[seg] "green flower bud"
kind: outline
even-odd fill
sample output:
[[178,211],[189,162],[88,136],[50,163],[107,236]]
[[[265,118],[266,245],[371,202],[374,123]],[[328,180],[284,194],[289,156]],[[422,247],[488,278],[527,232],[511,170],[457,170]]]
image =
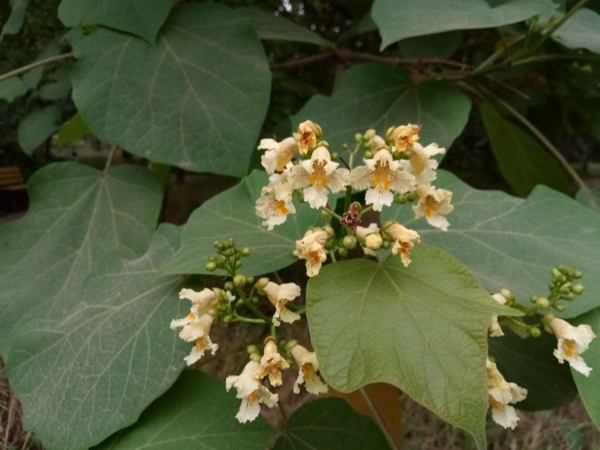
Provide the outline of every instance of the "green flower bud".
[[321,228],[325,231],[326,231],[329,236],[332,237],[336,234],[335,233],[332,227],[328,225]]
[[242,266],[242,262],[241,260],[237,260],[234,265],[236,269],[237,268],[240,268]]
[[555,303],[553,306],[554,309],[559,312],[565,311],[566,307],[564,304],[559,303]]
[[245,286],[247,282],[247,278],[245,275],[239,274],[240,275],[236,275],[233,280],[233,283],[236,287],[241,288]]
[[571,301],[575,299],[575,294],[571,293],[567,293],[569,294],[564,294],[560,297],[564,300]]
[[268,282],[271,281],[267,278],[265,277],[261,277],[254,285],[254,288],[258,290],[260,290],[265,287]]
[[254,353],[250,355],[250,359],[253,361],[258,362],[260,362],[261,358],[261,357],[260,353]]
[[360,133],[356,133],[354,137],[356,142],[358,143],[358,142],[362,141],[363,137],[364,136]]
[[357,244],[357,240],[355,236],[348,235],[343,238],[343,239],[342,243],[344,247],[344,248],[349,250],[355,248]]
[[550,302],[547,298],[543,297],[538,297],[535,303],[537,308],[542,309],[546,309],[550,307]]
[[224,289],[228,291],[232,291],[234,289],[234,285],[233,282],[229,281],[227,281],[224,285]]
[[285,347],[284,347],[286,351],[289,351],[297,345],[298,345],[298,341],[296,340],[290,340],[290,341],[286,343]]
[[394,151],[392,154],[393,160],[398,160],[402,159],[402,154],[399,152]]
[[224,317],[223,317],[222,321],[226,324],[227,324],[231,323],[233,319],[232,316],[228,315]]
[[536,338],[541,336],[541,330],[537,327],[533,327],[529,329],[529,332],[530,336]]
[[544,315],[541,320],[542,323],[547,325],[549,323],[555,318],[554,314],[550,313],[548,313]]
[[515,298],[513,294],[510,290],[506,289],[501,289],[500,292],[507,300],[511,301],[515,300]]
[[402,152],[401,155],[402,159],[407,160],[409,160],[411,158],[412,152],[410,151],[404,151],[406,152]]
[[322,210],[320,211],[321,217],[322,219],[327,221],[331,219],[331,214],[328,212],[324,210]]
[[374,137],[376,133],[374,129],[369,129],[364,133],[363,138],[366,140],[370,140]]
[[241,307],[245,304],[244,303],[243,299],[239,299],[238,301],[237,299],[236,306],[235,304],[236,309]]
[[582,278],[583,275],[581,271],[577,270],[576,269],[573,273],[573,278],[578,279]]
[[253,284],[255,282],[255,278],[253,277],[247,277],[247,283],[249,284]]
[[575,284],[570,286],[570,290],[573,294],[577,295],[581,295],[583,293],[584,289],[583,285],[579,284]]
[[374,157],[373,152],[369,150],[370,151],[365,151],[364,155],[364,159],[372,159]]
[[348,250],[344,248],[340,248],[339,247],[338,252],[341,257],[344,257],[348,255]]
[[403,204],[407,203],[407,199],[405,195],[403,194],[397,194],[395,197],[395,202],[399,204]]
[[395,221],[391,220],[386,220],[382,225],[381,230],[385,231],[388,227],[395,223]]
[[339,153],[335,152],[331,153],[331,160],[333,161],[337,161],[339,158]]
[[247,348],[247,353],[250,355],[257,353],[255,354],[260,354],[260,352],[257,346],[255,345],[249,345]]
[[342,146],[343,151],[344,150],[348,150],[349,149],[349,145],[346,143],[345,142]]
[[217,263],[213,261],[209,261],[206,265],[205,267],[207,271],[211,272],[217,269]]
[[326,242],[324,246],[325,250],[329,251],[330,250],[332,249],[334,245],[332,241],[330,240]]
[[361,142],[360,147],[364,150],[369,150],[371,148],[371,144],[370,141],[366,141],[366,140]]
[[391,242],[388,240],[384,240],[381,247],[385,249],[389,249],[391,246]]
[[559,270],[558,268],[553,268],[551,272],[553,278],[558,278],[562,276],[562,274]]
[[246,247],[241,250],[241,254],[243,257],[247,257],[251,255],[252,252],[250,248]]
[[415,201],[418,197],[417,193],[414,191],[406,194],[406,197],[408,201]]
[[327,141],[323,140],[322,140],[318,142],[317,141],[316,147],[320,147],[320,146],[324,147],[328,149],[329,147],[329,143]]

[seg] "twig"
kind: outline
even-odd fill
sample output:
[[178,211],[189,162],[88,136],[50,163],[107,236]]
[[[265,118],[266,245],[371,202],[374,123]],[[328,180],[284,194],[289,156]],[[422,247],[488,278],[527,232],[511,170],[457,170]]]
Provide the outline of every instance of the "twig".
[[368,394],[363,387],[359,389],[359,390],[374,417],[374,418],[387,440],[389,445],[392,450],[399,450],[399,449],[393,437],[385,424],[381,415],[378,409],[374,404]]
[[63,54],[52,57],[31,63],[25,66],[15,69],[4,74],[0,75],[0,82],[10,78],[21,74],[29,71],[36,68],[62,60],[74,57],[74,52]]
[[509,84],[495,78],[488,74],[489,75],[485,75],[485,78],[493,82],[499,86],[507,90],[512,92],[517,95],[526,100],[531,100],[531,97],[526,94],[513,86]]
[[270,64],[270,69],[276,71],[281,71],[288,70],[303,66],[308,65],[314,64],[331,59],[335,57],[335,53],[332,51],[320,54],[313,55],[303,58],[296,59],[279,63],[274,63]]
[[546,137],[542,132],[525,117],[508,103],[498,97],[490,91],[483,87],[479,86],[480,91],[502,106],[506,110],[510,113],[526,127],[530,132],[536,136],[560,163],[573,179],[579,187],[584,188],[586,185],[577,172],[573,168],[560,152]]

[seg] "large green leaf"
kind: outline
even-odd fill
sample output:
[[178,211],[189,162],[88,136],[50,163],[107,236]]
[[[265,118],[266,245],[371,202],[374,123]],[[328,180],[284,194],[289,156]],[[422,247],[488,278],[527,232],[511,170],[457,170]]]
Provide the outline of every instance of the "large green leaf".
[[41,109],[35,110],[26,115],[20,122],[18,128],[18,140],[21,147],[27,154],[31,155],[35,149],[41,145],[58,130],[61,114],[60,108],[54,104]]
[[239,450],[264,450],[268,441],[274,432],[260,415],[253,423],[240,424],[235,417],[241,403],[232,392],[227,393],[223,382],[201,372],[189,370],[183,372],[173,387],[151,405],[143,414],[135,425],[118,433],[99,446],[94,450],[138,450],[150,448],[157,450],[195,450],[199,449],[210,450],[234,449]]
[[309,281],[307,289],[307,311],[312,341],[318,356],[323,376],[330,385],[343,392],[349,392],[374,382],[385,382],[395,385],[445,420],[470,432],[481,449],[485,447],[485,419],[487,408],[487,381],[485,369],[487,354],[487,328],[493,314],[519,314],[516,310],[500,307],[459,262],[441,249],[420,245],[413,249],[411,265],[405,269],[398,257],[390,257],[380,264],[364,259],[356,259],[326,266],[319,275]]
[[537,140],[519,126],[506,119],[492,106],[488,104],[481,104],[480,110],[485,128],[489,138],[492,150],[499,164],[501,173],[519,196],[528,196],[537,184],[542,184],[563,192],[568,190],[569,184],[564,170],[553,156],[549,154]]
[[173,5],[173,0],[62,0],[58,11],[59,17],[66,26],[73,27],[79,25],[102,25],[139,36],[153,44],[159,30],[166,20]]
[[138,254],[145,251],[156,224],[162,201],[162,191],[159,183],[147,169],[131,166],[114,167],[105,175],[100,171],[74,163],[61,163],[47,166],[34,174],[29,181],[30,209],[22,219],[0,225],[0,247],[3,253],[0,261],[0,346],[5,350],[13,327],[25,324],[31,319],[50,318],[63,318],[81,299],[76,294],[94,267],[102,262],[102,255],[109,251],[116,250]]
[[0,99],[10,102],[14,101],[18,97],[24,95],[27,91],[22,81],[19,77],[12,77],[1,82],[0,83]]
[[553,38],[564,46],[574,49],[586,49],[600,54],[600,15],[590,9],[584,8],[577,12],[568,20],[553,34]]
[[415,220],[410,207],[397,205],[384,209],[381,220],[396,220],[419,231],[423,242],[440,246],[464,263],[490,292],[497,292],[502,288],[509,288],[525,306],[530,307],[529,298],[533,295],[547,295],[551,269],[559,264],[568,265],[583,270],[587,289],[584,294],[569,304],[563,317],[574,317],[600,305],[600,266],[597,261],[600,250],[600,216],[564,195],[539,185],[526,200],[517,198],[498,191],[480,191],[472,188],[448,172],[440,171],[436,186],[453,191],[455,210],[449,217],[451,225],[447,232],[432,228],[423,220]]
[[248,20],[222,6],[191,4],[176,8],[159,35],[157,46],[151,46],[142,40],[117,32],[101,29],[88,36],[72,33],[71,38],[79,63],[73,75],[73,98],[80,112],[96,136],[153,161],[174,165],[190,170],[240,176],[245,175],[269,102],[271,76],[262,45]]
[[364,131],[369,128],[375,128],[379,134],[384,134],[389,126],[410,123],[422,124],[421,143],[435,142],[444,147],[449,147],[465,126],[468,119],[471,104],[468,98],[458,88],[439,82],[428,82],[415,85],[406,71],[391,67],[372,64],[363,64],[351,68],[338,77],[333,94],[329,97],[318,95],[312,98],[307,104],[294,118],[295,125],[309,118],[323,127],[323,138],[328,141],[332,151],[340,151],[343,143],[352,144],[355,133]]
[[328,47],[334,45],[329,41],[323,38],[317,33],[282,17],[275,16],[272,12],[265,11],[255,7],[246,7],[235,10],[250,19],[260,39],[267,40],[276,40],[308,43]]
[[556,5],[550,0],[404,0],[400,2],[393,0],[375,0],[372,10],[372,16],[379,28],[382,39],[382,49],[393,43],[409,37],[419,36],[454,30],[490,28],[516,23],[522,21],[539,14],[547,16],[556,9]]
[[184,364],[183,359],[190,347],[169,328],[169,320],[186,314],[186,303],[177,299],[181,284],[180,277],[156,277],[156,268],[175,251],[179,244],[179,231],[174,225],[162,225],[152,240],[148,252],[138,259],[126,260],[113,255],[105,257],[102,264],[79,289],[70,293],[80,301],[58,320],[32,320],[17,332],[8,357],[9,365],[7,376],[23,406],[25,428],[35,433],[48,450],[84,449],[100,442],[113,433],[135,422],[144,409],[175,381]]
[[389,445],[379,427],[370,419],[358,413],[350,407],[345,400],[339,398],[315,399],[296,410],[289,420],[285,432],[277,441],[273,450],[362,450],[367,449],[380,450],[389,449]]
[[529,410],[538,410],[551,409],[567,403],[572,400],[577,393],[568,365],[560,365],[552,353],[556,345],[556,338],[546,333],[535,339],[531,338],[523,339],[510,332],[505,326],[505,336],[489,338],[489,353],[495,358],[499,369],[508,381],[514,382],[528,390],[527,398],[515,405],[518,409]]
[[429,57],[438,58],[450,58],[456,52],[463,40],[463,33],[457,30],[442,33],[416,37],[405,39],[399,42],[398,48],[403,57],[410,58],[425,58]]
[[[600,338],[596,337],[591,343],[589,348],[582,356],[587,364],[592,368],[591,376],[587,377],[574,370],[571,370],[574,379],[578,390],[587,411],[594,424],[600,429]],[[591,326],[594,333],[600,337],[600,308],[597,308],[575,319],[573,325],[583,324],[587,324]]]
[[254,171],[239,184],[209,200],[194,212],[183,229],[181,247],[173,259],[161,268],[162,272],[172,274],[208,274],[205,268],[208,258],[216,253],[213,243],[217,240],[233,237],[238,246],[252,248],[252,255],[244,260],[244,264],[240,271],[247,275],[257,275],[275,271],[291,264],[297,260],[293,253],[295,241],[302,238],[308,226],[315,226],[320,219],[319,211],[312,209],[306,204],[297,207],[297,215],[290,215],[286,223],[269,231],[261,224],[262,220],[255,213],[255,203],[259,196],[262,188],[268,184],[268,176],[263,171]]
[[0,33],[0,40],[6,35],[14,35],[18,33],[22,27],[24,21],[25,15],[26,10],[29,4],[30,0],[14,0],[11,2],[12,8],[11,14],[8,19],[5,23]]
[[576,200],[582,204],[588,207],[594,211],[600,214],[600,186],[591,189],[586,187],[579,189],[576,196]]

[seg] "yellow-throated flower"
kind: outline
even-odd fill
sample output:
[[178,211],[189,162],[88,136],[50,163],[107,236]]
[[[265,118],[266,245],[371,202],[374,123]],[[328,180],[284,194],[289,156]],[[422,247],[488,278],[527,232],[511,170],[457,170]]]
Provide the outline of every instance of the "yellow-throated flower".
[[339,164],[331,161],[331,157],[329,151],[324,147],[318,147],[312,154],[310,160],[305,160],[293,167],[290,177],[291,182],[294,188],[299,189],[303,189],[304,198],[312,208],[319,209],[327,204],[328,189],[333,193],[344,190],[348,183],[349,173],[348,169],[338,168]]
[[288,369],[290,366],[288,362],[282,357],[278,351],[276,343],[272,340],[269,340],[265,346],[263,355],[261,359],[259,367],[254,376],[259,380],[261,380],[267,376],[269,377],[269,381],[272,386],[282,386],[282,370]]
[[402,161],[402,164],[405,170],[414,175],[417,185],[425,185],[429,186],[437,177],[437,171],[438,163],[435,159],[431,159],[432,156],[445,153],[445,149],[438,147],[438,145],[434,143],[424,147],[418,143],[415,143],[411,153],[411,157],[409,161]]
[[281,176],[276,174],[271,176],[275,181],[268,186],[262,188],[261,195],[256,202],[256,214],[263,219],[262,225],[271,230],[276,226],[282,224],[286,221],[289,214],[294,214],[296,211],[293,201],[293,188],[289,182],[285,181],[280,181]]
[[294,252],[294,255],[301,259],[306,260],[306,265],[307,275],[310,277],[317,275],[327,258],[327,253],[325,249],[325,243],[331,236],[324,230],[317,228],[312,230],[308,230],[302,239],[296,241],[296,248]]
[[558,347],[554,351],[554,356],[558,359],[559,363],[563,364],[565,360],[569,362],[570,367],[588,377],[592,369],[588,366],[580,355],[588,349],[589,345],[596,336],[589,325],[584,324],[574,327],[564,320],[557,318],[553,318],[548,324],[558,339]]
[[271,174],[284,171],[287,164],[292,161],[297,147],[296,141],[293,137],[289,137],[280,142],[273,139],[262,139],[259,144],[258,149],[267,151],[261,156],[261,162],[267,173]]
[[527,390],[519,386],[515,383],[508,383],[504,378],[497,368],[496,364],[488,360],[486,364],[488,382],[488,396],[493,420],[504,428],[515,429],[519,420],[514,407],[510,405],[516,403],[525,399],[527,395]]
[[407,193],[415,188],[414,176],[403,169],[400,161],[394,161],[390,152],[385,149],[380,149],[372,159],[364,159],[365,165],[357,167],[350,172],[350,184],[356,189],[360,190],[367,189],[365,200],[367,205],[373,205],[374,211],[381,211],[384,205],[389,207],[394,199],[393,193]]
[[237,398],[242,400],[241,405],[236,417],[240,423],[243,423],[255,420],[258,416],[260,412],[260,404],[264,404],[268,407],[274,407],[279,399],[278,395],[272,393],[256,379],[255,375],[259,367],[259,363],[255,361],[249,361],[246,365],[240,375],[227,377],[226,382],[226,388],[228,392],[234,386],[237,391]]
[[287,323],[292,323],[301,318],[298,314],[290,310],[286,306],[287,302],[293,300],[301,295],[301,287],[294,283],[286,283],[279,285],[273,282],[269,281],[264,287],[263,289],[271,303],[275,306],[276,310],[273,316],[273,321],[274,325],[279,326],[279,319]]
[[450,224],[445,216],[453,211],[455,207],[451,206],[452,192],[444,189],[436,189],[432,187],[424,185],[419,185],[416,190],[419,200],[418,204],[412,206],[416,218],[425,217],[428,223],[432,226],[440,229],[446,232]]
[[412,151],[414,143],[419,139],[419,132],[422,126],[418,125],[409,124],[396,127],[391,134],[391,140],[393,140],[394,144],[395,151],[402,153],[406,151]]
[[321,379],[317,373],[319,369],[319,364],[315,352],[311,352],[301,345],[295,345],[290,351],[299,369],[298,376],[293,388],[293,392],[297,394],[300,392],[300,385],[304,384],[307,391],[315,395],[319,395],[328,391],[328,387]]
[[410,254],[411,249],[417,244],[421,242],[419,234],[415,231],[409,229],[398,223],[394,222],[386,226],[383,230],[386,235],[395,242],[392,248],[392,254],[395,255],[400,254],[402,263],[406,268],[411,263]]
[[315,148],[317,143],[322,137],[322,130],[320,126],[313,122],[309,120],[303,122],[298,126],[298,130],[295,135],[300,155],[306,155],[310,149]]

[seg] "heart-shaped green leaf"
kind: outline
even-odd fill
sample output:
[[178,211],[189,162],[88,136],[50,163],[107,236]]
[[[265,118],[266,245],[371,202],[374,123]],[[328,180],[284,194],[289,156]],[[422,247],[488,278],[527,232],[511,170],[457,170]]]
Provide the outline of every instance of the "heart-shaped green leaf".
[[562,192],[567,192],[569,185],[565,172],[556,159],[547,152],[538,141],[533,138],[528,132],[505,118],[492,106],[488,104],[482,104],[479,108],[482,115],[483,122],[490,141],[492,150],[499,164],[501,173],[519,196],[528,196],[537,184],[542,184]]
[[79,62],[73,75],[73,98],[80,112],[95,135],[105,141],[117,144],[128,151],[154,161],[178,166],[188,170],[217,173],[241,177],[247,173],[249,163],[269,102],[271,76],[262,45],[249,21],[242,16],[220,5],[206,5],[190,4],[176,9],[161,32],[156,46],[122,33],[101,29],[88,36],[73,32],[70,37]]
[[598,31],[600,28],[600,15],[588,8],[584,8],[578,11],[559,28],[553,35],[554,40],[569,48],[576,49],[586,49],[596,53],[600,54],[600,34]]
[[296,410],[288,421],[285,433],[277,441],[273,450],[359,450],[370,449],[383,450],[390,448],[382,432],[372,420],[358,413],[350,407],[345,400],[337,398],[315,399]]
[[15,335],[8,358],[9,363],[8,378],[23,406],[25,428],[35,433],[47,449],[66,450],[87,448],[100,442],[118,430],[135,422],[143,410],[175,381],[184,364],[183,359],[190,347],[169,328],[169,320],[185,315],[187,305],[177,297],[182,284],[179,277],[157,277],[155,268],[172,255],[179,244],[179,230],[172,225],[163,225],[154,237],[147,253],[138,259],[124,260],[115,255],[94,261],[100,266],[83,286],[70,293],[80,301],[59,320],[33,320],[21,327]]
[[600,305],[600,266],[597,261],[600,250],[600,218],[597,214],[562,194],[539,185],[526,200],[514,197],[498,191],[481,191],[472,188],[448,172],[440,171],[436,186],[453,191],[454,212],[448,216],[451,225],[447,232],[432,228],[423,220],[415,220],[411,207],[404,205],[395,205],[383,211],[381,220],[395,220],[420,232],[423,243],[433,244],[443,248],[464,263],[490,292],[497,292],[502,288],[509,288],[524,306],[530,307],[529,299],[532,295],[547,296],[551,268],[560,265],[570,266],[583,271],[586,291],[573,302],[569,303],[562,317],[575,317]]
[[18,136],[19,144],[24,151],[30,155],[51,136],[58,130],[61,117],[61,112],[57,105],[51,105],[41,109],[34,110],[22,118],[19,124],[18,131]]
[[209,274],[205,267],[209,257],[215,254],[214,241],[234,237],[237,247],[248,247],[253,250],[251,256],[244,259],[244,263],[240,271],[247,275],[258,275],[272,272],[294,263],[297,259],[293,254],[296,240],[301,239],[309,226],[317,226],[321,219],[319,211],[310,208],[308,204],[296,205],[297,213],[289,216],[287,222],[271,231],[261,225],[262,220],[255,214],[255,201],[260,195],[261,189],[269,183],[266,172],[254,171],[239,184],[228,190],[212,198],[194,212],[183,229],[181,248],[171,261],[161,268],[161,272],[171,274]]
[[173,5],[173,1],[167,0],[63,0],[59,7],[58,13],[61,20],[66,26],[73,27],[79,25],[101,25],[118,30],[127,32],[141,37],[149,42],[154,43],[157,33],[167,18]]
[[295,127],[304,120],[311,120],[319,124],[323,129],[323,137],[330,145],[331,151],[341,152],[343,143],[354,144],[354,133],[362,133],[373,127],[379,134],[384,135],[388,127],[407,123],[422,124],[421,142],[426,143],[435,142],[442,147],[449,147],[466,125],[471,105],[470,101],[458,88],[439,82],[428,82],[415,85],[406,71],[391,67],[372,64],[363,64],[351,68],[337,78],[335,88],[331,98],[319,95],[312,98],[307,104],[293,119]]
[[382,49],[393,43],[409,37],[419,36],[454,30],[492,28],[520,22],[539,14],[548,16],[555,11],[556,5],[550,0],[404,0],[400,3],[394,0],[375,0],[372,10],[372,16],[379,28],[382,39]]
[[518,311],[498,305],[463,265],[441,249],[420,245],[413,249],[411,266],[404,268],[399,257],[390,257],[380,264],[364,259],[356,259],[326,266],[319,275],[310,280],[307,289],[307,311],[312,341],[318,356],[323,376],[330,385],[343,392],[349,392],[370,383],[383,382],[395,385],[445,420],[470,432],[481,449],[485,447],[485,420],[487,408],[487,380],[485,366],[487,355],[487,330],[492,314],[519,315]]
[[104,263],[102,257],[106,252],[117,250],[135,255],[145,251],[156,224],[162,201],[162,191],[159,183],[147,169],[131,166],[114,167],[105,174],[92,168],[71,162],[49,165],[34,174],[29,181],[30,209],[22,219],[0,225],[0,247],[2,251],[0,262],[0,345],[3,350],[8,346],[10,331],[32,319],[49,318],[63,318],[81,299],[76,295],[84,282],[96,265]]
[[189,370],[183,372],[173,387],[151,405],[142,415],[136,424],[116,434],[100,445],[94,450],[140,450],[150,448],[154,450],[196,450],[200,448],[207,450],[233,449],[238,450],[264,450],[274,432],[260,415],[253,423],[240,424],[235,417],[241,401],[231,392],[227,393],[223,382],[201,372]]

